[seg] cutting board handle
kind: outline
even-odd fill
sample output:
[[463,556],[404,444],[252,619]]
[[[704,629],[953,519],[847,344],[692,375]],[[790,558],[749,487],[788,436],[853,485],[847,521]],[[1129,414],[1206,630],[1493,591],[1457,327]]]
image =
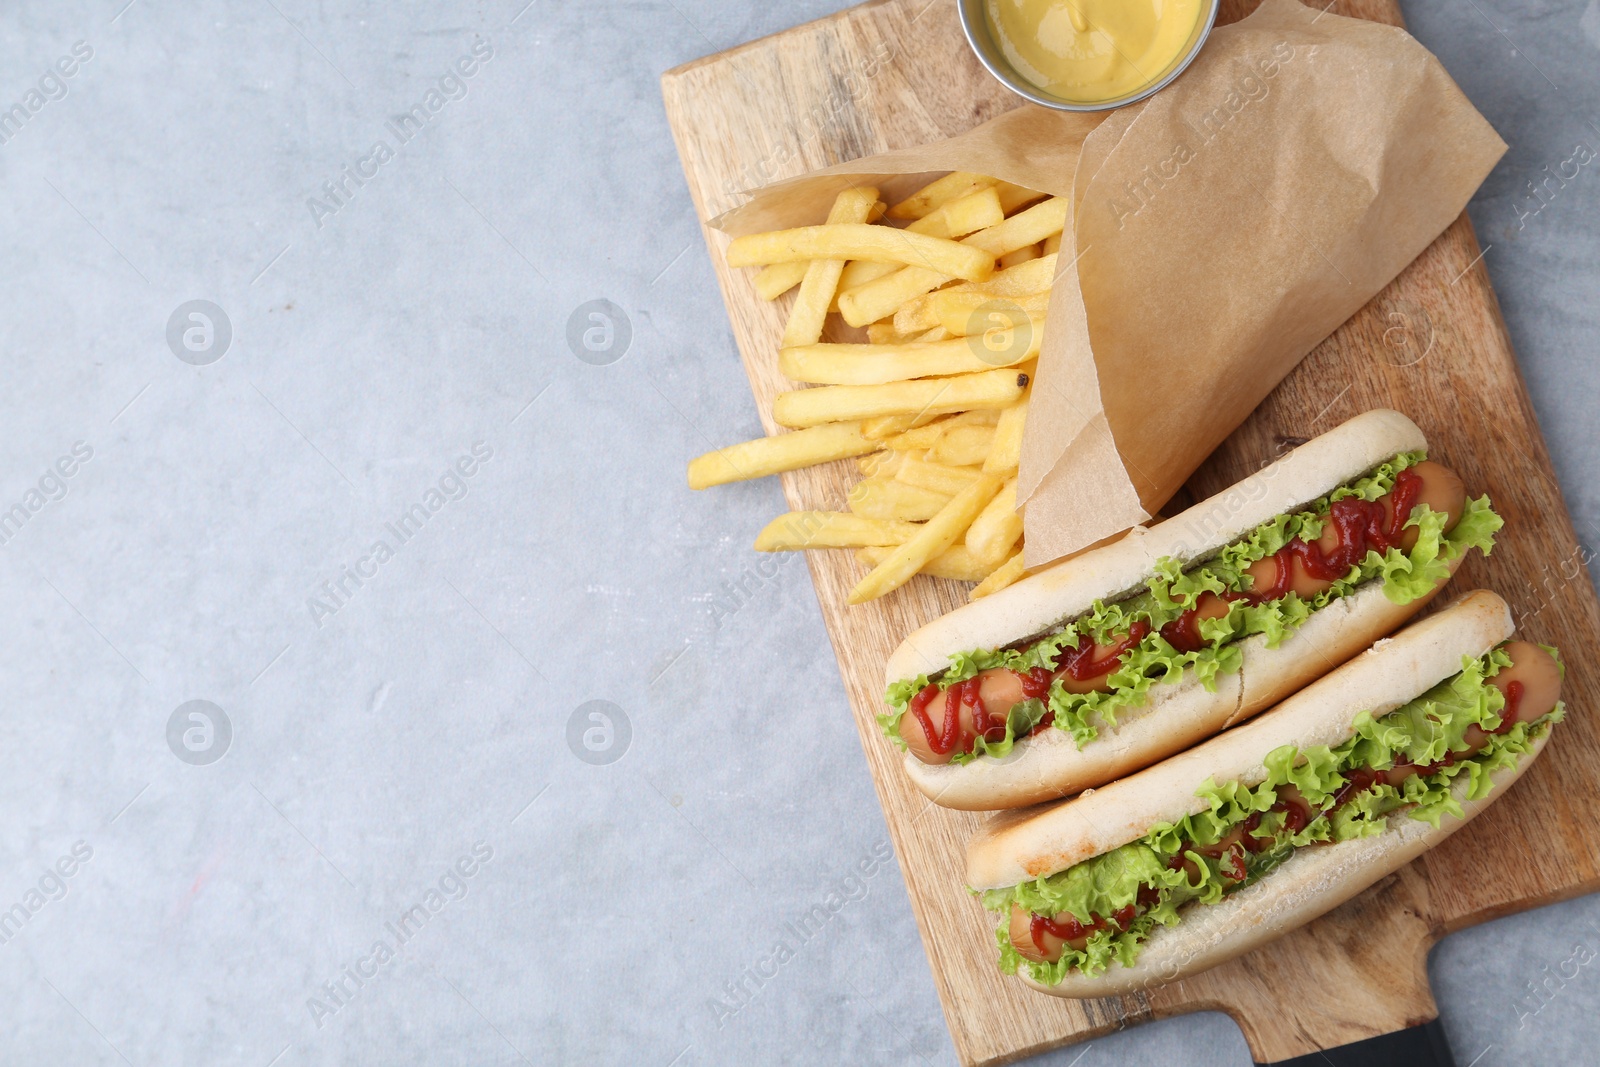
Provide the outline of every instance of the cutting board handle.
[[1436,1018],[1423,1024],[1365,1039],[1338,1047],[1268,1064],[1257,1063],[1256,1067],[1456,1067],[1440,1022]]

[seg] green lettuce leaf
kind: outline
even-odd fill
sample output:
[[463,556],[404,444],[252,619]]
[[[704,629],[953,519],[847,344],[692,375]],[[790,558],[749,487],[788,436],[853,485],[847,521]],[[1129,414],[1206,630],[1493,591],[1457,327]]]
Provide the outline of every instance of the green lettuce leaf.
[[1007,717],[1005,736],[997,742],[991,742],[982,737],[977,738],[971,751],[953,755],[951,762],[957,765],[977,759],[981,754],[1003,759],[1011,750],[1016,738],[1024,737],[1045,717],[1048,709],[1042,700],[1033,698],[1021,701],[1012,707]]
[[[1020,885],[983,892],[983,904],[1004,917],[996,933],[1004,973],[1023,969],[1036,980],[1052,985],[1074,969],[1090,976],[1103,973],[1113,960],[1130,966],[1154,926],[1176,924],[1181,906],[1216,904],[1226,893],[1255,881],[1306,844],[1349,840],[1384,832],[1389,814],[1405,808],[1408,816],[1438,826],[1443,816],[1464,814],[1453,789],[1456,778],[1467,776],[1467,800],[1481,799],[1490,793],[1492,773],[1515,764],[1565,713],[1560,703],[1545,717],[1495,736],[1474,755],[1427,775],[1414,775],[1397,787],[1385,784],[1365,790],[1295,834],[1288,831],[1282,814],[1272,812],[1280,785],[1294,784],[1315,810],[1326,806],[1359,768],[1387,769],[1398,763],[1429,764],[1466,749],[1465,733],[1470,725],[1492,730],[1500,726],[1505,697],[1487,681],[1511,660],[1498,648],[1481,657],[1464,657],[1462,671],[1416,699],[1379,718],[1362,711],[1353,721],[1354,735],[1340,746],[1281,747],[1266,755],[1267,779],[1254,786],[1206,781],[1196,793],[1209,803],[1201,812],[1151,828],[1144,838],[1061,871]],[[1085,924],[1135,902],[1142,886],[1156,887],[1160,899],[1124,930],[1106,928],[1092,935],[1082,951],[1068,950],[1056,964],[1040,964],[1021,958],[1009,941],[1009,911],[1014,902],[1031,912],[1053,915],[1068,912]],[[1238,883],[1221,876],[1221,860],[1185,850],[1201,877],[1193,885],[1184,870],[1167,865],[1188,844],[1204,847],[1220,841],[1241,823],[1259,813],[1262,818],[1254,836],[1271,838],[1271,845],[1246,860],[1247,879]]]
[[[884,695],[890,710],[877,716],[881,729],[900,747],[899,723],[912,698],[933,680],[943,689],[989,669],[1005,667],[1022,673],[1037,667],[1056,669],[1062,650],[1079,648],[1080,634],[1105,644],[1126,633],[1135,621],[1149,622],[1152,632],[1124,658],[1111,676],[1109,690],[1072,695],[1057,682],[1045,699],[1055,727],[1069,733],[1079,748],[1095,739],[1101,729],[1114,727],[1121,709],[1143,705],[1153,685],[1176,683],[1191,671],[1206,688],[1214,690],[1219,676],[1239,671],[1243,659],[1237,641],[1263,634],[1268,647],[1276,647],[1317,610],[1369,580],[1382,580],[1388,599],[1402,605],[1427,594],[1448,571],[1448,563],[1475,546],[1487,555],[1503,522],[1484,497],[1467,501],[1462,517],[1449,535],[1443,534],[1444,516],[1424,506],[1407,523],[1421,530],[1412,551],[1372,552],[1345,577],[1308,601],[1294,593],[1260,605],[1234,600],[1226,617],[1199,622],[1199,633],[1208,645],[1195,652],[1177,652],[1158,631],[1194,605],[1201,593],[1246,592],[1250,581],[1244,572],[1251,564],[1278,551],[1296,537],[1311,539],[1321,535],[1321,515],[1337,500],[1352,497],[1373,501],[1390,491],[1399,472],[1425,459],[1425,452],[1403,453],[1366,475],[1295,512],[1280,515],[1186,572],[1175,558],[1159,560],[1145,589],[1112,604],[1097,601],[1088,613],[1019,648],[981,649],[953,654],[946,669],[891,684]],[[1011,751],[1012,739],[955,757],[954,763]]]

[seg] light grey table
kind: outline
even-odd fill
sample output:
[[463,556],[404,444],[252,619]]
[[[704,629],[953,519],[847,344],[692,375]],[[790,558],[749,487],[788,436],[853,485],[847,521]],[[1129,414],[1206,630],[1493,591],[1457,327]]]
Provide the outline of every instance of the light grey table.
[[[954,1058],[803,564],[753,554],[751,537],[784,503],[772,481],[692,494],[682,482],[687,457],[760,431],[657,96],[667,67],[828,12],[838,0],[776,5],[677,0],[622,4],[114,0],[14,0],[0,10],[1,105],[0,196],[0,535],[0,997],[0,1062],[8,1064],[907,1063]],[[1472,210],[1581,536],[1600,548],[1597,166],[1529,201],[1527,184],[1600,138],[1600,2],[1407,2],[1407,16],[1513,147]],[[1446,939],[1431,966],[1445,1021],[1463,1064],[1579,1063],[1600,1039],[1600,965],[1599,902],[1590,898],[1504,920]],[[1055,1064],[1244,1064],[1248,1053],[1229,1020],[1208,1014],[1148,1026],[1044,1058]],[[833,893],[839,910],[804,937],[790,924]]]

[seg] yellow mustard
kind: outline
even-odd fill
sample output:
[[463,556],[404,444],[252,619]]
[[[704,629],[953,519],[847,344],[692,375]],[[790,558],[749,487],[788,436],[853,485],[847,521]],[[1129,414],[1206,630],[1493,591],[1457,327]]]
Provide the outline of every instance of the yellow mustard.
[[1131,95],[1161,79],[1186,50],[1202,14],[1203,0],[985,0],[985,13],[992,34],[1014,69],[1036,87],[1060,99],[1084,104],[1101,103]]

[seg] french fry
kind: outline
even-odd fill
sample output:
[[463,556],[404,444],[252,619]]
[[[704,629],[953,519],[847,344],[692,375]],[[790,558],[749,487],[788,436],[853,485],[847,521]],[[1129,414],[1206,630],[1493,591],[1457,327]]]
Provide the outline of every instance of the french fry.
[[858,548],[870,546],[896,546],[910,539],[921,527],[909,522],[868,518],[848,512],[804,511],[787,513],[773,520],[757,535],[754,545],[755,550],[767,552],[825,548]]
[[962,418],[959,414],[923,426],[910,429],[885,441],[888,448],[896,450],[896,454],[911,451],[925,451],[935,443],[952,420]]
[[962,242],[973,248],[980,249],[997,257],[1020,248],[1040,242],[1052,234],[1063,230],[1069,205],[1068,197],[1053,197],[1007,218],[1004,222],[973,234]]
[[987,281],[980,283],[963,283],[928,293],[907,303],[894,312],[894,328],[906,336],[931,328],[941,320],[936,309],[944,300],[961,301],[967,306],[974,307],[989,300],[1010,299],[1050,291],[1057,261],[1053,256],[1045,256],[997,272]]
[[1044,198],[1047,193],[1006,182],[996,182],[995,187],[1004,211],[1008,216],[1024,206]]
[[984,474],[955,496],[909,540],[891,550],[890,554],[854,587],[848,596],[848,603],[857,604],[876,598],[902,586],[931,560],[951,547],[999,490],[1003,482],[997,476]]
[[960,287],[952,287],[924,294],[903,304],[896,310],[892,323],[895,330],[903,336],[912,336],[939,326],[940,322],[933,308],[932,298],[940,293],[957,291]]
[[996,180],[986,176],[965,172],[952,172],[922,188],[908,198],[893,205],[888,212],[889,217],[900,219],[919,219],[947,202],[996,184]]
[[[748,267],[799,260],[828,259],[850,259],[907,264],[969,280],[984,280],[993,273],[995,253],[984,247],[866,223],[849,223],[805,227],[737,237],[728,245],[727,260],[731,267]],[[1026,213],[975,235],[969,241],[1011,224]],[[852,324],[861,325],[887,316],[881,315]]]
[[945,431],[966,426],[994,426],[998,423],[1001,412],[997,410],[973,410],[945,417],[920,427],[912,428],[885,441],[887,447],[898,451],[915,450],[924,450],[931,447]]
[[854,326],[860,326],[891,316],[904,304],[935,289],[951,280],[951,276],[929,267],[908,266],[869,282],[841,292],[838,299],[839,312],[847,323]]
[[814,344],[785,348],[780,352],[779,367],[782,373],[794,381],[825,385],[873,385],[917,379],[975,373],[998,367],[1010,367],[1033,358],[1038,354],[1042,330],[1031,323],[1023,327],[1026,336],[1020,337],[1010,328],[991,330],[981,340],[959,337],[944,341],[895,344]]
[[[934,577],[960,581],[975,582],[984,581],[994,568],[977,562],[964,546],[957,544],[937,555],[924,564],[919,573]],[[863,547],[857,551],[856,556],[859,562],[868,567],[876,567],[886,560],[892,551],[891,547]]]
[[958,468],[930,462],[924,456],[908,453],[898,466],[895,475],[897,481],[912,485],[949,496],[953,496],[977,479],[981,472],[976,468]]
[[1017,511],[1017,481],[1014,477],[1009,479],[973,522],[966,533],[964,543],[978,562],[993,566],[1001,564],[1011,553],[1023,534],[1023,519]]
[[[789,262],[769,265],[757,273],[753,282],[759,296],[768,301],[776,299],[802,282],[810,261],[797,260]],[[883,216],[887,207],[881,201],[870,205],[868,218],[858,221],[875,221]],[[886,271],[894,268],[888,265],[878,264],[874,266],[885,266]],[[830,305],[830,310],[837,309]]]
[[1019,403],[1001,411],[990,453],[984,462],[983,468],[986,473],[999,474],[1018,469],[1020,461],[1020,450],[1028,403],[1025,395]]
[[1019,550],[1009,559],[985,578],[969,594],[969,600],[976,600],[992,594],[1020,580],[1026,573],[1023,563],[1023,553]]
[[[1064,230],[1069,200],[978,174],[951,173],[887,209],[870,188],[839,192],[825,224],[735,238],[727,250],[729,266],[759,266],[752,284],[769,301],[798,286],[780,349],[779,366],[790,378],[816,386],[782,393],[773,401],[772,418],[792,431],[708,453],[690,463],[689,482],[696,489],[853,456],[863,478],[849,492],[845,511],[791,511],[771,521],[755,541],[761,552],[851,547],[871,569],[849,594],[851,604],[886,594],[919,573],[976,582],[973,599],[988,595],[1024,576],[1016,480],[1027,401]],[[821,343],[826,315],[836,309],[851,326],[864,327],[868,344]],[[887,215],[907,221],[905,226],[871,225]]]
[[867,328],[868,344],[902,344],[921,341],[947,340],[951,337],[950,333],[938,325],[910,334],[901,334],[889,321],[871,324]]
[[945,416],[946,412],[921,412],[913,414],[900,414],[868,418],[861,422],[863,436],[873,440],[885,440],[913,428],[922,426]]
[[904,451],[886,451],[865,454],[857,459],[858,470],[866,478],[880,475],[891,477],[897,472],[906,455]]
[[883,440],[883,445],[898,451],[928,451],[944,432],[944,428],[967,412],[960,414],[948,414],[938,421],[918,426]]
[[[896,272],[900,268],[898,264],[876,262],[861,260],[853,260],[848,262],[841,276],[839,287],[839,295],[874,280]],[[838,311],[837,296],[830,310]]]
[[697,457],[688,465],[688,483],[691,489],[702,489],[717,485],[760,477],[834,460],[862,455],[884,448],[882,442],[866,438],[862,433],[859,421],[814,427],[740,443]]
[[945,238],[959,238],[1004,222],[1005,214],[1000,199],[995,190],[991,187],[947,203],[930,214],[904,227],[907,231]]
[[1039,244],[1025,246],[1003,255],[998,262],[999,268],[1003,270],[1026,262],[1040,258],[1042,254]]
[[1043,292],[1014,297],[997,297],[981,291],[954,292],[948,289],[929,294],[921,315],[933,317],[937,326],[953,337],[961,337],[1011,325],[1010,320],[1020,313],[1042,322],[1048,309],[1049,293]]
[[847,506],[852,513],[869,518],[914,522],[926,521],[938,514],[951,499],[951,495],[938,493],[889,478],[878,476],[863,480],[852,487],[847,499]]
[[1049,291],[1054,282],[1058,260],[1053,252],[998,273],[984,283],[963,283],[954,289],[981,291],[996,297],[1013,297]]
[[[1057,256],[1046,256],[1020,264],[997,273],[985,282],[954,285],[925,295],[908,306],[912,313],[922,308],[935,306],[944,300],[961,299],[977,296],[989,299],[1015,299],[1049,292],[1052,287]],[[896,312],[896,319],[906,318],[901,313],[907,308]],[[937,317],[929,316],[915,324],[920,327],[922,322]]]
[[[828,308],[835,298],[839,279],[845,264],[845,259],[815,259],[810,262],[792,307],[781,344],[785,347],[813,344],[820,340]],[[869,187],[856,187],[843,190],[837,196],[826,221],[831,225],[865,223],[877,201],[877,189]]]
[[1010,332],[1019,316],[1026,315],[1033,323],[1033,332],[1029,339],[1029,347],[1039,343],[1050,297],[1048,291],[1014,298],[985,297],[974,304],[974,294],[969,293],[948,301],[936,301],[933,307],[940,317],[939,325],[956,337],[982,336],[1001,331],[1000,335],[985,340],[984,347],[991,356],[990,365],[999,364],[1001,356],[1011,352],[1015,339]]
[[[943,269],[931,259],[921,264],[911,264],[894,273],[841,293],[838,300],[839,311],[849,325],[862,326],[890,316],[902,305],[962,275]],[[959,244],[999,257],[1018,248],[1037,243],[1064,226],[1068,204],[1065,197],[1053,197],[1004,220],[999,224],[977,232],[963,239]],[[986,276],[966,278],[973,281],[985,280]]]
[[785,392],[775,398],[771,416],[780,425],[795,428],[819,426],[824,423],[866,419],[881,415],[941,413],[1012,406],[1020,398],[1030,378],[1023,372],[1003,368],[978,373],[875,385],[831,385]]
[[809,261],[793,261],[767,266],[757,273],[753,283],[758,294],[765,300],[772,301],[801,283],[805,276]]
[[1049,291],[1053,285],[1058,260],[1053,254],[1030,260],[998,272],[986,281],[961,283],[940,291],[954,293],[978,292],[995,297],[1016,297]]
[[969,425],[948,428],[928,449],[928,461],[954,467],[980,466],[991,450],[995,429],[991,426]]
[[[972,194],[950,202],[905,227],[906,231],[944,238],[957,238],[1002,222],[1007,214],[995,189],[985,187]],[[855,260],[848,263],[841,277],[838,288],[840,293],[899,270],[899,264]],[[837,297],[829,310],[837,311]]]

